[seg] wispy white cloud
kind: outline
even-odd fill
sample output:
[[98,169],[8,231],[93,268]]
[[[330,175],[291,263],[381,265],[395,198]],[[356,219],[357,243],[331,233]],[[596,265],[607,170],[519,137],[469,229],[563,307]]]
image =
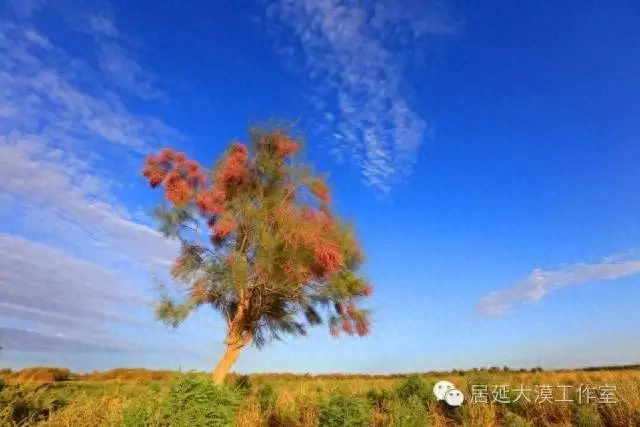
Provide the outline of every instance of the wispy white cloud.
[[116,85],[128,90],[144,100],[150,100],[159,98],[163,95],[161,91],[155,88],[154,84],[155,78],[152,74],[143,69],[137,61],[132,56],[130,52],[117,43],[110,41],[101,42],[99,54],[99,62],[101,69],[111,77]]
[[53,47],[51,43],[48,38],[42,35],[34,29],[27,28],[24,33],[26,39],[35,44],[36,44],[45,49],[50,49]]
[[633,275],[640,274],[640,258],[626,254],[618,256],[609,257],[597,263],[580,263],[549,270],[539,268],[532,271],[527,278],[506,289],[492,293],[482,299],[477,309],[479,314],[486,316],[502,315],[507,312],[512,305],[523,302],[540,300],[549,293],[568,286],[581,284],[604,280],[613,280]]
[[46,5],[46,0],[9,0],[18,15],[23,18],[28,18],[41,9]]
[[94,14],[87,14],[78,25],[78,29],[92,35],[97,46],[98,64],[110,82],[119,88],[123,89],[144,100],[151,100],[160,98],[164,95],[156,86],[156,77],[141,65],[131,50],[126,47],[127,38],[123,36],[115,24],[114,19],[106,15]]
[[428,35],[450,34],[458,30],[444,10],[422,3],[418,8],[404,3],[385,1],[370,3],[354,0],[278,0],[267,5],[268,23],[278,43],[278,49],[294,67],[298,48],[305,58],[304,68],[312,82],[313,89],[310,97],[312,105],[320,114],[319,128],[337,142],[332,151],[339,157],[347,155],[359,165],[366,184],[387,192],[395,181],[410,173],[427,125],[421,115],[411,107],[403,79],[403,68],[405,56],[414,54],[415,43]]
[[[139,152],[144,152],[169,140],[179,139],[179,134],[156,119],[132,114],[116,94],[102,90],[98,84],[89,89],[83,86],[87,84],[87,76],[91,70],[59,48],[54,48],[48,40],[42,36],[36,38],[32,29],[27,30],[12,23],[0,23],[0,54],[3,58],[0,68],[0,105],[10,106],[12,113],[10,121],[0,122],[0,131],[5,130],[4,135],[9,136],[17,134],[45,134],[49,141],[68,144],[75,142],[77,146],[85,146],[105,140]],[[42,53],[43,41],[46,41],[47,51]]]
[[48,333],[36,330],[0,326],[0,341],[5,349],[12,351],[19,350],[63,353],[104,352],[129,352],[133,350],[141,351],[139,346],[117,340],[79,339],[75,337],[69,337],[62,333]]
[[149,302],[145,294],[136,290],[137,287],[113,271],[99,265],[76,258],[61,250],[14,235],[0,234],[0,300],[13,306],[0,306],[0,315],[11,309],[22,307],[27,310],[36,310],[54,316],[81,319],[88,322],[96,321],[141,323],[141,321],[118,313],[118,309],[135,307],[139,308]]
[[88,27],[87,29],[95,34],[103,35],[108,37],[115,38],[119,37],[119,32],[114,23],[111,19],[104,15],[94,14],[88,16]]
[[[157,117],[140,116],[131,112],[118,92],[105,89],[104,81],[113,78],[112,73],[84,59],[74,58],[31,25],[0,20],[0,130],[0,292],[0,318],[7,327],[0,332],[0,341],[6,349],[65,350],[140,349],[145,346],[123,342],[120,332],[123,325],[146,328],[148,339],[163,337],[163,326],[153,322],[151,273],[174,257],[178,245],[163,238],[157,231],[141,222],[120,199],[123,181],[139,178],[138,171],[129,169],[131,164],[140,165],[144,153],[182,136]],[[119,33],[103,22],[94,24],[94,32],[100,27],[106,39]]]
[[176,244],[162,238],[157,231],[132,219],[131,215],[125,207],[117,203],[112,192],[112,181],[98,174],[89,163],[61,150],[53,149],[40,140],[18,139],[7,141],[0,138],[0,191],[25,205],[25,215],[23,219],[31,229],[58,234],[60,239],[81,242],[84,247],[91,246],[95,250],[106,251],[121,259],[132,260],[139,263],[150,263],[153,259],[170,260],[176,251]]

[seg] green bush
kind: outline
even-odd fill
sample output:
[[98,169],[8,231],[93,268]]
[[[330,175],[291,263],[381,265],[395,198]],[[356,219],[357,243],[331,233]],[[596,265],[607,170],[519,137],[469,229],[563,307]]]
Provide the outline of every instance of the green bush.
[[376,388],[371,388],[366,394],[366,398],[373,407],[379,410],[386,410],[387,402],[393,398],[393,393],[386,390],[380,390]]
[[268,411],[275,403],[277,395],[274,387],[270,384],[265,384],[258,389],[257,393],[257,397],[261,412],[264,413]]
[[435,401],[435,397],[433,394],[433,385],[427,383],[420,375],[414,374],[409,376],[396,387],[395,391],[395,395],[402,400],[406,400],[412,397],[416,397],[420,399],[424,406],[428,407],[430,403]]
[[248,395],[250,392],[252,388],[252,384],[250,376],[246,375],[240,375],[235,379],[234,384],[234,388],[239,392],[244,395]]
[[370,425],[371,409],[366,399],[355,396],[346,396],[342,394],[337,394],[321,401],[318,408],[319,414],[319,424],[324,427],[365,427]]
[[121,427],[144,427],[161,424],[161,414],[159,413],[158,406],[159,399],[156,391],[150,388],[149,393],[141,395],[139,395],[126,406],[122,409],[122,419],[119,425]]
[[426,425],[427,415],[427,411],[420,397],[414,395],[409,397],[407,400],[395,399],[388,401],[387,407],[394,427],[422,427]]
[[151,425],[150,420],[152,416],[152,409],[144,405],[137,404],[123,409],[122,420],[119,425],[121,427],[145,427]]
[[600,427],[605,426],[596,408],[592,406],[587,406],[577,405],[574,414],[574,420],[573,424],[578,427]]
[[191,375],[185,375],[173,381],[164,402],[163,424],[178,427],[230,426],[234,425],[240,402],[239,396],[234,391],[224,387],[218,387],[207,378]]

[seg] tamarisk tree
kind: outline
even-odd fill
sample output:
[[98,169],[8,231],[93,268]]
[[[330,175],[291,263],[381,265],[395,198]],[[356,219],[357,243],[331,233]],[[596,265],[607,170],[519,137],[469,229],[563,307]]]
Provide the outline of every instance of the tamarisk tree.
[[225,352],[213,372],[212,380],[220,385],[246,345],[252,344],[260,348],[273,339],[280,339],[285,335],[306,335],[307,327],[328,321],[331,335],[338,336],[341,331],[348,335],[364,336],[371,330],[367,312],[356,305],[372,293],[372,287],[357,272],[364,258],[351,227],[334,216],[330,209],[330,192],[323,178],[295,162],[301,143],[289,133],[278,130],[251,130],[250,147],[234,141],[209,172],[183,154],[165,147],[158,155],[148,156],[142,173],[152,188],[163,187],[166,200],[156,210],[163,235],[179,240],[181,248],[170,273],[182,291],[176,296],[163,292],[157,307],[157,317],[175,328],[192,312],[202,306],[210,306],[221,314],[226,324]]

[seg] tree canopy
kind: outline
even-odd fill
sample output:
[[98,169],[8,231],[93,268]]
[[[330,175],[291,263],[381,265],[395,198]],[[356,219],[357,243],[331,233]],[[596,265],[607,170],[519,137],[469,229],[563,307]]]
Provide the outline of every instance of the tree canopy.
[[258,347],[287,335],[305,335],[308,326],[320,324],[327,318],[331,334],[366,335],[371,330],[367,311],[359,308],[357,303],[372,293],[372,287],[358,272],[363,256],[352,227],[334,215],[330,207],[330,192],[325,179],[298,161],[301,143],[288,132],[279,129],[265,130],[251,129],[249,146],[237,141],[232,143],[209,171],[183,153],[166,148],[156,155],[147,156],[142,173],[152,188],[163,187],[165,199],[155,211],[164,236],[180,240],[180,251],[171,269],[171,275],[184,291],[177,297],[164,293],[159,300],[157,312],[160,319],[176,328],[191,312],[202,306],[209,306],[221,313],[227,328],[225,354],[213,374],[214,381],[221,382],[244,346],[250,343]]

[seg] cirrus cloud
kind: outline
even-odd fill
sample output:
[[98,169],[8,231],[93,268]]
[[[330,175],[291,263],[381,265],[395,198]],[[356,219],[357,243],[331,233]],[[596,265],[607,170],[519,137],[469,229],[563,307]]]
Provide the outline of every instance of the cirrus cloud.
[[533,270],[526,278],[506,289],[494,292],[483,298],[477,308],[478,314],[486,316],[493,316],[505,314],[512,305],[523,302],[532,302],[539,301],[548,294],[568,286],[588,283],[603,280],[613,280],[634,275],[640,274],[640,259],[626,254],[604,258],[601,262],[593,263],[580,263],[562,267],[557,269],[546,269],[538,268]]
[[444,8],[424,3],[416,7],[389,1],[366,2],[355,0],[278,0],[267,5],[268,24],[278,45],[278,49],[291,65],[300,68],[297,55],[300,51],[304,58],[303,68],[311,83],[310,103],[319,114],[318,128],[337,143],[331,149],[338,158],[349,156],[358,165],[365,183],[385,193],[389,191],[392,184],[410,173],[427,126],[426,120],[412,107],[403,79],[403,68],[406,57],[413,56],[416,43],[428,35],[448,35],[458,31],[458,25],[454,24]]

